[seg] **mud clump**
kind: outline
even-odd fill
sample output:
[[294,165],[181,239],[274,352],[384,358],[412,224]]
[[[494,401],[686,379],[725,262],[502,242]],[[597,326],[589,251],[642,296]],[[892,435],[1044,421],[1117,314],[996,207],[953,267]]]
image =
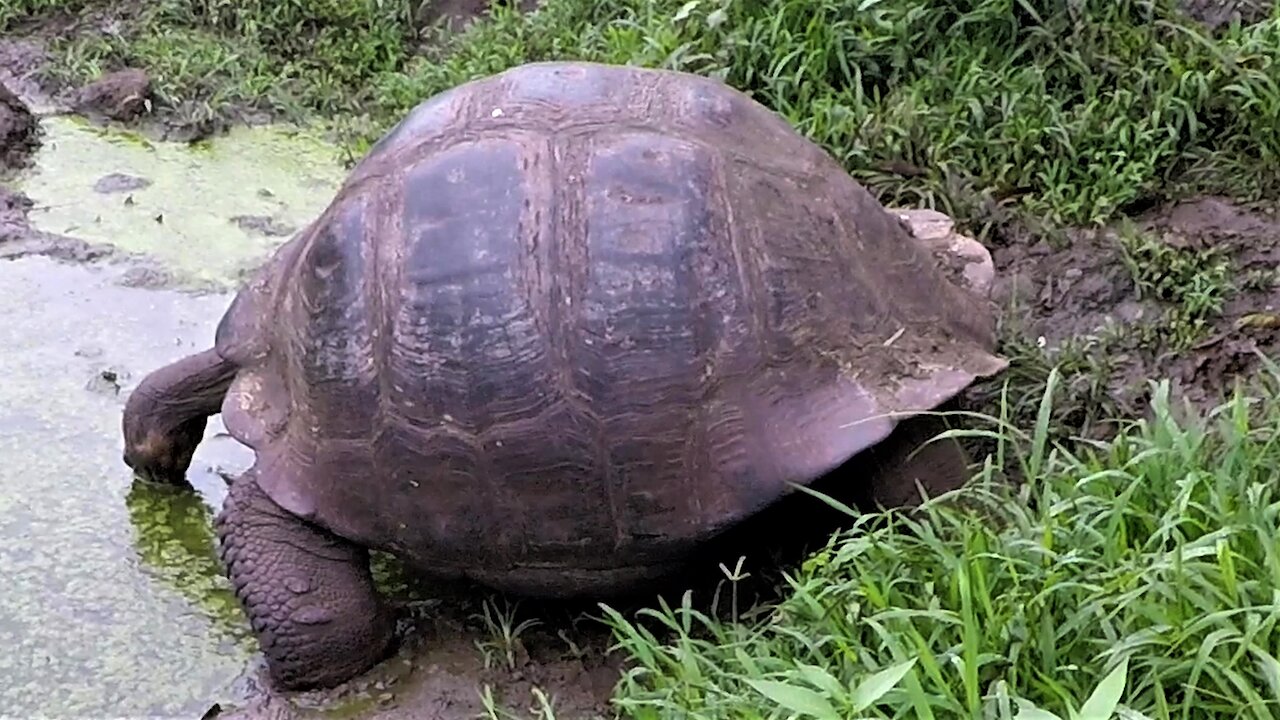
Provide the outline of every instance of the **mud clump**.
[[265,215],[238,215],[231,218],[231,222],[245,231],[268,237],[284,237],[293,234],[296,230],[295,226]]
[[9,190],[0,185],[0,244],[15,240],[25,235],[28,229],[27,215],[33,203],[28,197],[21,193]]
[[30,156],[38,145],[38,125],[36,119],[20,98],[8,89],[4,84],[0,84],[0,172],[7,168],[21,168],[29,164]]
[[1211,29],[1216,29],[1237,22],[1248,25],[1262,21],[1269,15],[1274,5],[1274,0],[1182,0],[1181,7],[1188,16]]
[[173,274],[157,268],[141,266],[131,268],[121,276],[120,284],[126,287],[156,289],[173,286],[177,281]]
[[70,103],[73,109],[88,116],[98,116],[121,122],[133,121],[150,111],[152,96],[151,78],[144,70],[128,68],[103,75],[97,80],[72,93]]

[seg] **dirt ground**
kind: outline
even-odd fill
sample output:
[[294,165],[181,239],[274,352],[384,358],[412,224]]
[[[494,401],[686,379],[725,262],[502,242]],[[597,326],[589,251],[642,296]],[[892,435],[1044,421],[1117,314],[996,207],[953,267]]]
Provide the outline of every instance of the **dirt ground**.
[[1169,377],[1174,392],[1205,411],[1229,396],[1235,380],[1249,378],[1259,367],[1260,354],[1275,358],[1280,350],[1280,223],[1275,205],[1243,206],[1221,197],[1197,197],[1152,210],[1134,219],[1137,228],[1171,247],[1194,250],[1216,248],[1229,258],[1233,285],[1219,316],[1213,317],[1201,337],[1188,348],[1170,347],[1160,323],[1170,304],[1151,298],[1140,298],[1115,229],[1073,233],[1066,247],[1055,247],[1046,241],[992,249],[997,271],[996,301],[1008,309],[1004,321],[1013,333],[1053,351],[1074,339],[1094,338],[1091,345],[1081,352],[1090,368],[1070,381],[1097,387],[1069,389],[1075,396],[1097,402],[1098,417],[1077,419],[1086,436],[1103,437],[1111,433],[1101,414],[1114,413],[1127,417],[1142,416],[1148,396],[1147,378]]
[[[1106,376],[1093,378],[1100,394],[1124,411],[1141,414],[1148,376],[1170,375],[1187,397],[1204,406],[1217,402],[1234,378],[1247,376],[1258,367],[1257,353],[1280,353],[1280,221],[1275,208],[1239,206],[1224,198],[1201,197],[1151,211],[1137,219],[1140,226],[1176,247],[1219,247],[1228,250],[1236,277],[1270,275],[1270,281],[1235,290],[1204,340],[1184,352],[1171,352],[1136,330],[1163,312],[1160,302],[1138,299],[1134,281],[1114,232],[1076,233],[1063,249],[1046,242],[993,248],[998,279],[995,299],[1006,307],[1017,304],[1005,321],[1026,338],[1042,339],[1048,349],[1068,340],[1106,332]],[[272,719],[343,716],[385,720],[416,718],[471,718],[484,714],[481,689],[491,685],[495,698],[536,715],[535,688],[553,695],[557,717],[612,717],[608,699],[621,669],[617,657],[606,652],[612,638],[585,615],[599,612],[592,606],[561,607],[524,603],[514,621],[535,617],[539,622],[508,646],[490,644],[495,635],[483,620],[483,601],[491,595],[463,587],[443,593],[432,587],[429,597],[409,591],[400,596],[402,645],[395,657],[365,676],[330,691],[285,696],[271,691],[259,673],[246,705],[236,708],[211,707],[206,717]],[[0,84],[26,97],[80,98],[79,111],[123,121],[137,120],[136,101],[147,85],[138,74],[118,76],[88,91],[38,86],[34,74],[47,59],[36,40],[0,40]],[[26,199],[0,187],[0,259],[30,252],[49,253],[76,260],[92,260],[100,252],[71,240],[33,232],[25,225]],[[0,89],[0,161],[10,169],[20,166],[39,139],[33,119],[7,93]],[[464,17],[483,4],[462,0],[437,7],[442,16]],[[764,572],[751,592],[765,592]]]

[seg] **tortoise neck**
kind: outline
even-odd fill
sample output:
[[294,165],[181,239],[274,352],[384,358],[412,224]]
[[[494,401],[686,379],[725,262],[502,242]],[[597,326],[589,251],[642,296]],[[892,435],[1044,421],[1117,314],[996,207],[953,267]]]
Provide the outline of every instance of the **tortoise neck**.
[[211,348],[202,352],[187,356],[155,371],[144,379],[130,396],[130,404],[144,405],[154,414],[167,416],[170,423],[179,424],[198,417],[206,417],[220,412],[223,399],[238,369]]

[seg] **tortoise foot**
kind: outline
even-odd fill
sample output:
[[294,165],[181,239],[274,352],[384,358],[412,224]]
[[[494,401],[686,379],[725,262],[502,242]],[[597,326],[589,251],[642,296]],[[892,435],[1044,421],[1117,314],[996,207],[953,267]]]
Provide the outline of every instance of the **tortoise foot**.
[[331,687],[359,675],[381,661],[393,647],[394,625],[373,584],[366,550],[297,517],[275,504],[259,486],[253,470],[231,484],[225,504],[216,521],[222,561],[266,658],[271,680],[284,691]]

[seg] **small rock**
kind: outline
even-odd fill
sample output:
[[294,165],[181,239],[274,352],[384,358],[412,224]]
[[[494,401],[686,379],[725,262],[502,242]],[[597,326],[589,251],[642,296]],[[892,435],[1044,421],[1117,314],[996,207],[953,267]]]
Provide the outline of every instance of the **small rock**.
[[107,194],[128,192],[145,188],[153,184],[150,180],[142,177],[121,173],[111,173],[98,179],[94,185],[94,191],[101,194]]
[[154,289],[168,286],[173,280],[168,273],[148,267],[133,267],[128,270],[120,277],[119,284],[126,287]]
[[295,231],[295,227],[286,223],[281,222],[269,216],[262,216],[241,215],[232,217],[231,221],[243,230],[250,232],[256,232],[268,236],[277,237],[289,235]]
[[149,110],[152,94],[150,78],[144,70],[130,68],[106,74],[77,91],[71,105],[76,111],[88,114],[99,114],[116,121],[129,121]]
[[96,373],[86,384],[86,389],[96,393],[110,395],[119,395],[122,388],[122,380],[128,375],[111,368],[107,368]]

